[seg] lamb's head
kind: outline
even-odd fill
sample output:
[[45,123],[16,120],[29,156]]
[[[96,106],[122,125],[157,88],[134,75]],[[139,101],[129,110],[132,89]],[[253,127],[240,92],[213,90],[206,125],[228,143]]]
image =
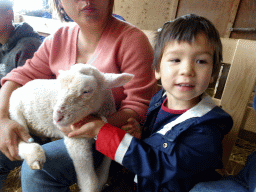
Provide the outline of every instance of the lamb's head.
[[104,101],[105,97],[105,93],[111,88],[121,86],[128,82],[132,79],[134,75],[126,73],[119,74],[107,73],[103,73],[99,71],[94,67],[88,64],[77,64],[72,66],[70,70],[64,71],[60,71],[60,74],[57,79],[58,87],[58,94],[56,103],[54,108],[53,115],[54,122],[57,126],[61,127],[65,127],[75,123],[79,121],[88,115],[93,114],[97,114],[101,106]]

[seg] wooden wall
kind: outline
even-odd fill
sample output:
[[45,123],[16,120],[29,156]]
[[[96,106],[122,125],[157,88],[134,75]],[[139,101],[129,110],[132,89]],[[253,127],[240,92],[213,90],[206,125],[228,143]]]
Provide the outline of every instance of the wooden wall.
[[154,30],[158,28],[166,21],[175,18],[176,10],[178,4],[178,0],[115,0],[115,6],[114,11],[115,13],[120,15],[126,19],[127,21],[137,26],[142,29]]
[[231,32],[229,28],[256,28],[256,0],[188,0],[115,0],[115,5],[114,12],[124,17],[126,21],[127,21],[137,26],[141,29],[146,30],[155,30],[162,26],[164,22],[186,14],[194,13],[205,17],[212,21],[220,33],[221,37],[225,37],[249,39],[256,40],[256,31]]

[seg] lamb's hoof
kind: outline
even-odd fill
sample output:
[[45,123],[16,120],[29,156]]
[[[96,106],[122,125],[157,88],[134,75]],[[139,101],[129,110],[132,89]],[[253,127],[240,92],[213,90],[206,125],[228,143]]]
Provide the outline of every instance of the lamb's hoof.
[[43,167],[42,163],[41,165],[39,161],[35,161],[35,163],[34,161],[30,167],[32,170],[41,170]]

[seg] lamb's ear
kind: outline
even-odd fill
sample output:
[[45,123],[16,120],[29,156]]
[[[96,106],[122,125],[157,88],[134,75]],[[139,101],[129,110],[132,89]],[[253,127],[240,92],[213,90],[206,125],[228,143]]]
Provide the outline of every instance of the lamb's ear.
[[104,86],[106,88],[110,88],[122,86],[123,85],[130,81],[134,76],[133,74],[123,73],[119,74],[109,73],[105,73],[104,75],[105,79],[103,87]]

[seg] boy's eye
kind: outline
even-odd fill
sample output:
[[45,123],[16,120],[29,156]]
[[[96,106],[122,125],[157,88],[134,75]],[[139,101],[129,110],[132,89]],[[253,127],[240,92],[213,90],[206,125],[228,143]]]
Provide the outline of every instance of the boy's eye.
[[180,62],[180,59],[170,59],[170,63],[171,62],[177,63]]
[[209,63],[205,60],[197,60],[196,63],[203,64]]

